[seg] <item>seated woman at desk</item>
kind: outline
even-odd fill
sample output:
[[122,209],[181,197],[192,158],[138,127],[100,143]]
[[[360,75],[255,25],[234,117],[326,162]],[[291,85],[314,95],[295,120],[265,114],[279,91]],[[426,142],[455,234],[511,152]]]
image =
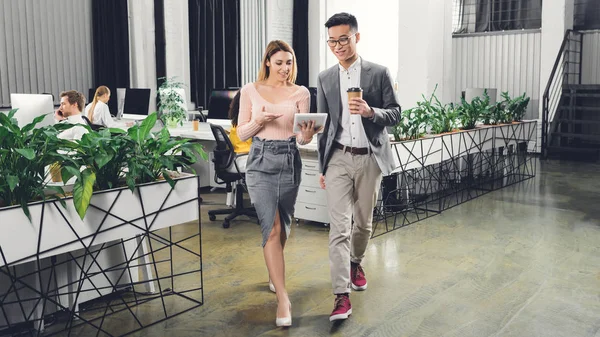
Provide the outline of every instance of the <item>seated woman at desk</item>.
[[96,90],[92,102],[87,105],[85,109],[85,114],[91,123],[103,126],[109,128],[113,127],[117,127],[116,123],[112,119],[109,108],[107,104],[110,99],[111,92],[109,88],[105,86],[99,86]]
[[[237,134],[237,126],[239,110],[240,92],[239,90],[234,97],[230,105],[229,110],[229,117],[231,120],[231,124],[232,126],[229,132],[229,137],[234,149],[234,152],[237,154],[236,159],[237,169],[239,169],[239,172],[245,172],[246,165],[247,159],[247,154],[249,153],[252,142],[251,138],[245,141],[241,141]],[[236,167],[231,167],[232,172],[236,172]]]

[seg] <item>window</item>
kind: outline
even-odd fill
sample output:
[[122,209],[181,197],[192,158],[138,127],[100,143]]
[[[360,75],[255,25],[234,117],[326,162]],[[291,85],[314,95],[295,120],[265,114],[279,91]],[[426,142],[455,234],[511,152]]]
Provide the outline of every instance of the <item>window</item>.
[[453,33],[458,34],[480,32],[505,31],[527,29],[537,29],[541,28],[541,18],[542,0],[454,0],[453,19]]
[[600,29],[600,1],[594,0],[575,0],[574,7],[574,29],[579,30],[583,30]]

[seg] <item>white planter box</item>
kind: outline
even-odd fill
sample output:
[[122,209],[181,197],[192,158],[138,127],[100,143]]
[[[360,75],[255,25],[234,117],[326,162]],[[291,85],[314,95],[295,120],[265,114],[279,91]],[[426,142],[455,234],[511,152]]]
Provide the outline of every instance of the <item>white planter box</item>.
[[128,239],[143,233],[198,219],[198,178],[193,176],[178,179],[174,189],[165,181],[145,184],[138,187],[134,193],[125,187],[95,193],[85,217],[82,221],[74,208],[71,198],[66,199],[66,209],[57,201],[38,202],[30,204],[31,223],[27,218],[19,206],[0,208],[0,246],[5,259],[0,258],[0,266],[18,264],[35,260],[39,252],[39,259],[83,248],[81,239],[86,246],[104,243],[119,239]]
[[522,142],[533,143],[536,139],[536,121],[524,121],[519,123],[504,125],[479,127],[475,129],[438,135],[427,136],[421,139],[398,142],[392,144],[392,151],[397,169],[393,172],[400,172],[440,163],[447,160],[461,157],[468,154],[474,154],[490,150],[494,148],[504,147]]

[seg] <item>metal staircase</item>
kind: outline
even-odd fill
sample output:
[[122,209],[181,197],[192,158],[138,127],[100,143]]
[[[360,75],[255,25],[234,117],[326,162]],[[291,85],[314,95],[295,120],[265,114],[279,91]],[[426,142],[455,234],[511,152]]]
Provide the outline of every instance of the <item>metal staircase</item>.
[[583,33],[571,30],[567,30],[543,96],[542,137],[542,154],[544,158],[553,157],[564,159],[598,160],[600,151],[600,85],[581,85],[582,71],[582,57]]

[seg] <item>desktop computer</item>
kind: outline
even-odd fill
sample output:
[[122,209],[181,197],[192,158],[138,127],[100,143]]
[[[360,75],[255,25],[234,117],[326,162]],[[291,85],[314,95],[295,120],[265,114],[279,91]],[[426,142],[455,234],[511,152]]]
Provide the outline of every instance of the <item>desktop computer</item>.
[[151,90],[147,88],[140,89],[140,88],[133,89],[128,87],[125,91],[125,95],[123,112],[122,117],[128,119],[143,119],[147,117],[149,112],[150,96]]
[[46,115],[42,122],[38,123],[35,127],[39,128],[45,126],[54,124],[54,104],[52,95],[48,94],[19,94],[11,93],[10,95],[11,109],[18,109],[14,116],[17,120],[18,124],[21,128],[30,123],[37,117],[42,115]]

